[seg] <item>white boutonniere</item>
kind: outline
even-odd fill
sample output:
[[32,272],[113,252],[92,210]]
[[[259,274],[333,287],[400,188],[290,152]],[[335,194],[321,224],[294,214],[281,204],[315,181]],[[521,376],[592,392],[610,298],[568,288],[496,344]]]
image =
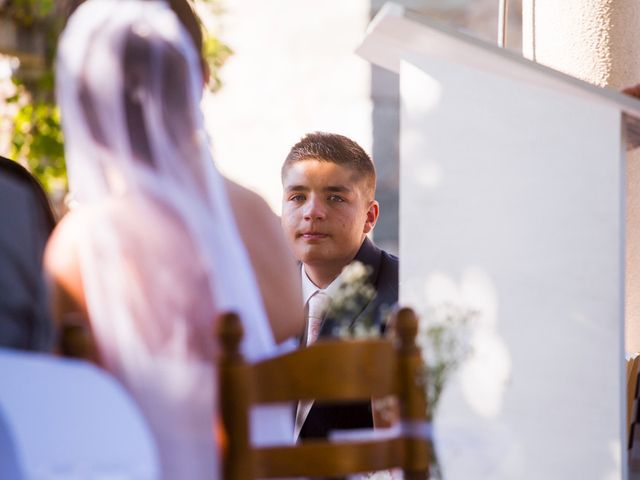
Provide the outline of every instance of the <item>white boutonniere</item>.
[[358,322],[352,322],[376,295],[376,291],[369,279],[372,269],[358,261],[353,261],[344,268],[340,276],[340,283],[331,297],[328,305],[327,316],[334,323],[333,334],[338,338],[358,338],[380,336],[379,328],[374,325],[372,314],[361,316]]

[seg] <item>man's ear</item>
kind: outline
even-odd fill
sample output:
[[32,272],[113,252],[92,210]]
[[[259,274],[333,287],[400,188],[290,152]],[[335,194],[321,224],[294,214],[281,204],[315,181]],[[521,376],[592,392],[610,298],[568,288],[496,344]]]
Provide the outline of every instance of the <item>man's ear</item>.
[[379,214],[379,204],[376,200],[372,200],[369,204],[366,214],[366,219],[364,227],[364,233],[367,234],[373,229],[377,221]]

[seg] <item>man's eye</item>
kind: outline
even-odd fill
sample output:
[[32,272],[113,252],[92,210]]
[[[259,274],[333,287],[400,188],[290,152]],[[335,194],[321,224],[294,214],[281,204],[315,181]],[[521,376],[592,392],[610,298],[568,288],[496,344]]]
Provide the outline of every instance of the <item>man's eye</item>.
[[344,200],[341,196],[337,195],[330,195],[328,198],[329,201],[334,202],[344,202]]
[[289,200],[295,202],[299,202],[304,200],[304,195],[300,194],[295,194],[290,197]]

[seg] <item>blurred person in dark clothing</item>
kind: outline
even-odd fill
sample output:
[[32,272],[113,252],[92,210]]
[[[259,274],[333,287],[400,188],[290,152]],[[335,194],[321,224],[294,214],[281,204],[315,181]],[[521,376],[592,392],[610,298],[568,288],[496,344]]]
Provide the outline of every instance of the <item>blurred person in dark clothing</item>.
[[39,351],[51,351],[53,344],[53,328],[48,308],[48,299],[42,272],[43,251],[48,238],[55,225],[55,219],[46,195],[39,183],[28,171],[16,162],[0,156],[0,347]]

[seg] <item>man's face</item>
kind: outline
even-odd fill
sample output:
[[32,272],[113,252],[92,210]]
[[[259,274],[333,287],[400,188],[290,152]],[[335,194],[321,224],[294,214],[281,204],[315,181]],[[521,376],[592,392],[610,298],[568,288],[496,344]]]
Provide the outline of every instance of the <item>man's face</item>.
[[286,237],[297,259],[308,265],[332,268],[341,268],[353,260],[365,236],[374,227],[378,214],[378,203],[368,198],[364,180],[358,179],[356,173],[349,168],[330,162],[313,159],[307,159],[292,164],[285,173],[283,179],[283,194],[282,223]]

